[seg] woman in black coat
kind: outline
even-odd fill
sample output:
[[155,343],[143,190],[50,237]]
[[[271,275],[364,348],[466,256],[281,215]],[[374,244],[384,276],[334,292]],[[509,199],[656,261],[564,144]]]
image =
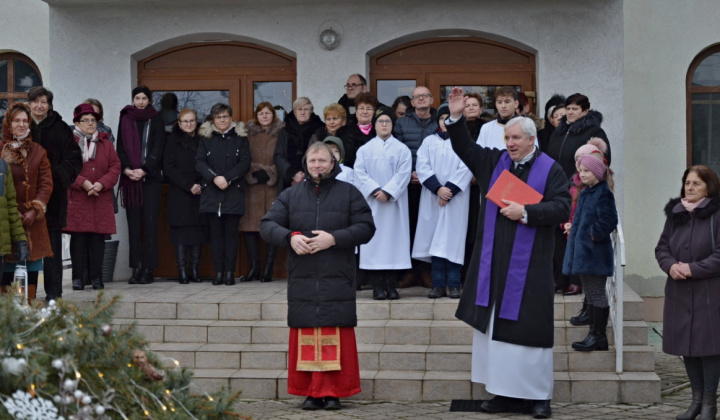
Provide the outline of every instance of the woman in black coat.
[[670,200],[665,207],[666,220],[664,228],[655,250],[655,255],[661,269],[667,274],[663,320],[663,352],[682,357],[692,389],[692,401],[687,411],[676,419],[715,419],[718,384],[720,377],[720,267],[720,179],[708,166],[698,165],[685,170],[682,180],[681,197]]
[[200,129],[201,140],[197,150],[196,161],[196,170],[202,175],[200,213],[206,213],[211,235],[211,247],[215,272],[214,285],[235,285],[234,273],[237,259],[239,237],[239,221],[245,211],[244,186],[244,178],[251,165],[251,154],[243,122],[236,123],[231,120],[232,110],[228,105],[217,103],[210,110],[211,121],[204,122]]
[[133,105],[129,105],[121,110],[118,132],[117,153],[122,165],[122,174],[120,178],[120,192],[128,223],[129,249],[130,267],[134,268],[132,276],[129,280],[128,284],[148,284],[154,282],[153,269],[158,266],[159,254],[157,238],[162,188],[162,160],[165,147],[165,132],[163,120],[151,104],[152,93],[146,86],[139,86],[132,90]]
[[308,147],[310,139],[315,132],[324,125],[319,116],[315,114],[313,104],[307,97],[300,97],[293,102],[293,111],[288,114],[285,119],[285,126],[279,133],[273,158],[274,163],[277,168],[279,180],[278,185],[280,191],[299,182],[304,179],[302,159]]
[[[340,171],[329,146],[323,143],[316,143],[308,148],[305,170],[306,182],[301,182],[281,193],[261,222],[260,233],[265,241],[276,246],[290,246],[288,254],[288,325],[291,329],[288,374],[288,390],[289,394],[309,396],[303,404],[303,409],[340,409],[339,399],[360,392],[359,368],[353,327],[357,325],[355,285],[356,262],[354,251],[356,246],[369,242],[375,231],[372,213],[360,191],[350,184],[334,179]],[[323,342],[339,346],[339,358],[329,361],[324,359],[306,362],[305,356],[301,362],[315,365],[303,367],[298,359],[298,337],[323,337]]]
[[[197,134],[197,114],[194,110],[185,108],[180,113],[176,123],[167,139],[164,157],[164,172],[170,183],[167,203],[171,242],[176,246],[176,260],[178,271],[178,279],[180,284],[187,284],[191,281],[196,282],[202,282],[198,272],[202,244],[206,241],[204,232],[199,213],[202,176],[195,170],[195,161],[199,140]],[[189,272],[187,267],[189,253]]]

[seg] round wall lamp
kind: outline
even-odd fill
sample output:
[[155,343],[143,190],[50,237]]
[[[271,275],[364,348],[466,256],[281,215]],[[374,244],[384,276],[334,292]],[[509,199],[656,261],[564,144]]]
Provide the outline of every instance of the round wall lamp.
[[320,37],[320,43],[325,49],[329,50],[333,50],[339,45],[340,41],[340,36],[332,27],[321,32]]

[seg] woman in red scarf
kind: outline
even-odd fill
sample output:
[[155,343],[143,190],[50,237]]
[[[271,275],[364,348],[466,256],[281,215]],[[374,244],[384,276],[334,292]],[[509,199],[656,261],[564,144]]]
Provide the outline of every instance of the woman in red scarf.
[[162,187],[162,159],[165,143],[165,127],[162,118],[152,106],[152,94],[146,86],[139,86],[132,90],[133,105],[128,105],[121,110],[118,136],[117,153],[121,163],[120,191],[128,222],[129,244],[129,262],[134,271],[128,284],[148,284],[154,281],[153,270],[158,264],[158,246],[157,241],[159,216]]

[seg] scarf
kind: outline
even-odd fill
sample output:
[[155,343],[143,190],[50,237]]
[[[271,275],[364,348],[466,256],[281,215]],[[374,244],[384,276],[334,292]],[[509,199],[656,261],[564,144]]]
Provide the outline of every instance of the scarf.
[[363,125],[359,124],[357,124],[360,130],[364,135],[368,135],[372,129],[372,124]]
[[[518,222],[504,291],[500,309],[499,317],[517,322],[521,304],[536,232],[536,228]],[[499,207],[487,199],[484,220],[484,225],[477,290],[476,305],[488,307],[490,302],[490,288],[496,221],[499,211]],[[540,153],[531,166],[527,184],[540,193],[544,192],[548,175],[554,161],[543,153]],[[503,153],[493,172],[489,186],[491,189],[503,170],[510,170],[513,162],[508,153]]]
[[[122,138],[119,139],[122,143],[132,169],[136,169],[141,168],[142,164],[141,138],[136,125],[136,121],[146,121],[157,115],[157,111],[150,105],[145,109],[139,109],[131,105],[128,105],[121,110],[120,117],[120,127],[122,131]],[[124,208],[133,208],[142,206],[142,180],[138,181],[132,181],[126,176],[121,176],[120,181],[120,189],[122,193],[122,204]]]
[[681,202],[686,211],[692,213],[696,207],[697,207],[709,198],[705,197],[704,198],[693,203],[689,202],[686,198],[681,198]]
[[78,144],[81,150],[83,161],[84,164],[89,160],[95,160],[96,156],[97,145],[98,139],[98,131],[96,130],[93,134],[89,135],[83,132],[79,127],[75,126],[73,133],[77,140],[78,140]]

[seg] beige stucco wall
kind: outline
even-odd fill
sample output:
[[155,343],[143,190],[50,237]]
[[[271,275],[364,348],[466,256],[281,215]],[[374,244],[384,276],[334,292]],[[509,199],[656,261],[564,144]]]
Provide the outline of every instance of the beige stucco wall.
[[679,195],[682,174],[686,167],[686,77],[689,65],[698,53],[710,46],[720,42],[720,26],[716,23],[720,12],[720,3],[715,0],[694,0],[681,3],[671,0],[626,0],[623,5],[624,35],[624,74],[625,80],[624,103],[625,116],[624,121],[626,167],[625,190],[625,234],[627,249],[626,281],[642,296],[662,296],[665,279],[654,258],[654,249],[665,220],[662,210],[668,199]]

